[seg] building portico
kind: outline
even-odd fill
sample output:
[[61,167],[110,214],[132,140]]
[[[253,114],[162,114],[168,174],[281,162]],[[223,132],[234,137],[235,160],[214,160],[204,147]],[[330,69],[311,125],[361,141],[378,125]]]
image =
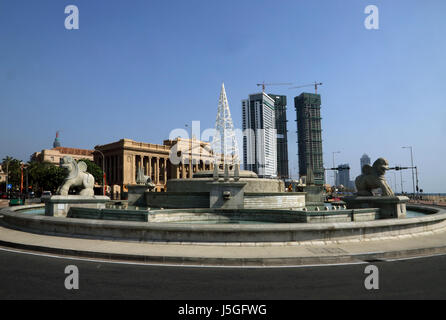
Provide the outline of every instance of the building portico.
[[[127,185],[136,184],[136,180],[138,168],[142,168],[145,175],[151,177],[152,181],[156,186],[155,190],[158,192],[166,191],[167,181],[171,179],[181,179],[192,178],[194,172],[212,169],[212,157],[209,150],[209,143],[196,140],[178,138],[174,140],[166,140],[163,145],[139,142],[128,139],[122,139],[116,142],[104,145],[96,146],[95,149],[102,152],[94,152],[94,160],[96,164],[102,167],[102,153],[104,156],[104,169],[106,176],[106,184],[111,187],[111,191],[115,193],[127,192]],[[175,153],[176,157],[172,162],[170,158],[171,148]],[[118,197],[114,193],[112,197]]]

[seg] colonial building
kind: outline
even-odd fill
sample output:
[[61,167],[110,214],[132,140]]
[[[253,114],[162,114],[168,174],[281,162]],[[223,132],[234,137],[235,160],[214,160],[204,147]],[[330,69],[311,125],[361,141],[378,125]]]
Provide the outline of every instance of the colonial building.
[[72,148],[62,147],[60,142],[59,135],[59,131],[58,131],[54,140],[52,149],[45,149],[40,152],[36,152],[31,155],[31,161],[48,162],[52,163],[59,166],[60,160],[65,156],[69,156],[76,160],[86,159],[93,161],[93,150],[82,149],[76,148]]
[[114,195],[127,191],[127,184],[136,184],[136,179],[139,168],[142,168],[145,175],[150,177],[156,186],[156,191],[166,191],[167,180],[172,179],[179,179],[192,178],[193,173],[205,170],[212,170],[212,157],[209,143],[204,142],[194,139],[178,139],[164,141],[163,145],[138,142],[128,139],[124,139],[108,144],[95,147],[94,158],[95,163],[101,167],[103,164],[106,177],[106,184],[111,187],[111,191]]
[[6,181],[6,174],[7,176],[6,172],[4,172],[1,163],[0,166],[0,183],[2,183]]
[[60,146],[52,149],[45,149],[40,152],[35,152],[31,157],[31,161],[36,161],[43,162],[43,161],[52,163],[59,166],[60,160],[65,156],[69,156],[76,160],[86,159],[93,161],[93,150],[82,149],[61,147]]

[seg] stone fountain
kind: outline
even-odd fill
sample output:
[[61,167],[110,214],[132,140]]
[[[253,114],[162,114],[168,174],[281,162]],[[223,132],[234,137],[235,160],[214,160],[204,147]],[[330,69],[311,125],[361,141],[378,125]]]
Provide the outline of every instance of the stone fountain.
[[[255,172],[241,170],[236,137],[224,85],[222,85],[219,101],[214,135],[211,143],[213,157],[212,170],[195,173],[191,179],[175,179],[167,181],[167,192],[158,193],[148,190],[144,191],[145,197],[145,205],[149,207],[171,209],[179,208],[183,209],[204,208],[233,210],[238,209],[287,209],[302,210],[305,206],[305,193],[296,193],[285,192],[285,186],[283,181],[279,179],[260,179]],[[129,187],[129,205],[133,204],[133,191]]]

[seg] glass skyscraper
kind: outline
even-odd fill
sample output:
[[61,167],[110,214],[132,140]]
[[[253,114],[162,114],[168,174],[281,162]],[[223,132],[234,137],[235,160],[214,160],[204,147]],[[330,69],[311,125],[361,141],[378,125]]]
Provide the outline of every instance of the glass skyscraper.
[[248,100],[242,100],[242,118],[244,134],[243,139],[243,157],[244,169],[257,173],[259,177],[266,178],[277,178],[277,152],[275,106],[275,101],[271,97],[264,93],[250,95]]

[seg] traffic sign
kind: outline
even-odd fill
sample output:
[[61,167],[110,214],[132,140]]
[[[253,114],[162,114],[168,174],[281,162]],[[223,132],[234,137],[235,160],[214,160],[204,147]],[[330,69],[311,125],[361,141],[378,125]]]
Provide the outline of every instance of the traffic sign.
[[8,184],[7,186],[7,190],[13,189],[12,188],[12,184]]

